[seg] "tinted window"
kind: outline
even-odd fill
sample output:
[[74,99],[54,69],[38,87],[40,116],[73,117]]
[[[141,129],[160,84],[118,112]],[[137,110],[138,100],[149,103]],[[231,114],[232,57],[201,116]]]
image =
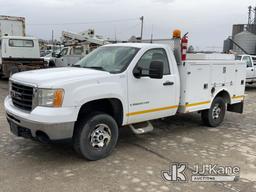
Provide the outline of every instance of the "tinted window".
[[252,65],[251,58],[248,56],[244,56],[242,60],[242,61],[246,62],[247,66],[248,67],[252,67]]
[[140,67],[142,70],[142,75],[148,75],[149,73],[149,68],[152,61],[159,61],[163,62],[164,66],[164,70],[163,74],[165,75],[169,75],[170,73],[169,64],[168,60],[167,55],[164,49],[152,49],[148,51],[147,51],[141,58],[137,64],[136,68],[137,67]]
[[253,63],[255,66],[256,64],[256,57],[252,57]]
[[68,48],[64,48],[59,54],[59,57],[63,57],[61,56],[67,55],[68,51]]
[[12,47],[34,47],[34,43],[33,40],[29,40],[17,39],[10,39],[9,42],[9,46]]

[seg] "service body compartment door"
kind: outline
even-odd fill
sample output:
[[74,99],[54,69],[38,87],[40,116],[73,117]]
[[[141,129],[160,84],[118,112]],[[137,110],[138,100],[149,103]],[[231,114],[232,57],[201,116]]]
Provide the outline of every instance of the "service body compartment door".
[[175,114],[177,110],[178,106],[177,95],[178,86],[177,76],[173,74],[170,70],[168,58],[166,53],[164,49],[149,49],[141,58],[135,67],[142,67],[143,69],[142,73],[147,74],[151,62],[155,60],[162,61],[164,64],[164,75],[162,79],[152,79],[148,77],[135,78],[133,73],[129,74],[128,85],[128,99],[129,97],[128,105],[129,111],[126,115],[128,116],[128,122],[129,124],[160,118],[170,116]]
[[184,95],[185,95],[183,103],[186,105],[182,107],[186,107],[180,112],[190,112],[204,109],[208,108],[208,106],[210,102],[212,85],[211,84],[211,65],[203,62],[199,62],[197,63],[187,63],[187,65],[190,65],[188,69],[189,70],[187,75],[186,84],[186,89]]

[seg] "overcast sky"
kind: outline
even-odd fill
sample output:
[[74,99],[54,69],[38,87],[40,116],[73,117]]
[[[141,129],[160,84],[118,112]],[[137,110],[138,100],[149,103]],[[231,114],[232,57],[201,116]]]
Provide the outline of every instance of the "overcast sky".
[[[232,24],[237,23],[247,23],[247,6],[256,4],[256,0],[6,0],[0,0],[1,6],[1,14],[5,15],[22,16],[26,17],[27,29],[27,33],[36,37],[50,40],[52,28],[55,32],[55,36],[59,37],[62,30],[77,32],[83,31],[89,28],[94,28],[97,34],[114,39],[116,31],[117,38],[123,40],[127,39],[132,35],[140,35],[140,24],[139,17],[143,15],[145,18],[145,28],[144,37],[149,39],[152,30],[155,38],[170,38],[173,29],[179,28],[184,32],[189,32],[190,44],[201,49],[209,49],[209,47],[222,47],[224,39],[231,34]],[[57,25],[48,25],[50,24],[59,24]]]

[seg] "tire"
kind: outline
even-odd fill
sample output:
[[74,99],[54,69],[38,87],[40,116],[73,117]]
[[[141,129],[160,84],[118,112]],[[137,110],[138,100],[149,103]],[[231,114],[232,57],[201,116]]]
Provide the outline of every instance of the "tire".
[[73,146],[76,152],[82,155],[86,159],[92,161],[102,159],[106,157],[111,154],[116,145],[118,138],[118,126],[115,120],[110,115],[103,113],[93,113],[86,118],[78,120],[76,125],[74,134],[73,139]]
[[49,68],[51,68],[56,67],[56,66],[54,61],[50,61],[49,64]]
[[223,121],[225,116],[226,108],[226,104],[223,98],[219,97],[216,97],[213,101],[210,109],[202,111],[201,113],[201,117],[204,124],[210,127],[216,127],[220,125]]

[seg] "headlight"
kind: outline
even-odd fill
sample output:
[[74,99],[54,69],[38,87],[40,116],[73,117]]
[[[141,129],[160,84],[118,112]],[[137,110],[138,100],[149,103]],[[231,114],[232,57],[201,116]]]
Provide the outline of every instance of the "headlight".
[[64,90],[62,89],[38,89],[37,92],[37,105],[40,106],[49,107],[53,107],[57,108],[62,106],[63,101],[64,97]]

